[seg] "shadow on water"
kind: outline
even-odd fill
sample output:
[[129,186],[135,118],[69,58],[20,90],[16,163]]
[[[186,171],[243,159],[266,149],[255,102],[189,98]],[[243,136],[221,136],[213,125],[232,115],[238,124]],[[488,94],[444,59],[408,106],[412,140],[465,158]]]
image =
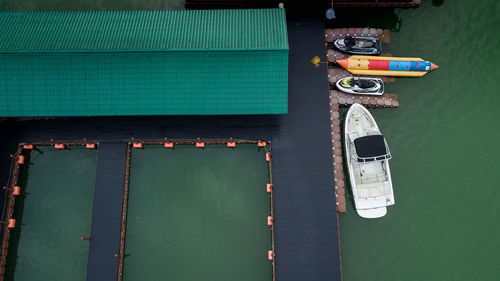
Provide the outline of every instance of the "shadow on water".
[[444,0],[433,0],[432,3],[433,6],[438,7],[444,4]]
[[[17,199],[15,203],[14,209],[13,216],[16,220],[16,227],[11,230],[10,235],[8,247],[8,251],[6,263],[5,268],[5,280],[14,280],[14,277],[17,263],[18,255],[18,251],[19,241],[22,234],[22,230],[24,226],[23,221],[23,213],[25,201],[29,194],[28,190],[27,182],[29,171],[29,165],[22,165],[19,172],[18,185],[22,187],[21,190],[21,195]],[[28,152],[24,154],[26,163],[30,163],[32,153]]]
[[395,13],[394,8],[335,8],[336,19],[326,20],[326,28],[353,27],[367,27],[387,29],[391,30],[393,32],[400,32],[402,21]]

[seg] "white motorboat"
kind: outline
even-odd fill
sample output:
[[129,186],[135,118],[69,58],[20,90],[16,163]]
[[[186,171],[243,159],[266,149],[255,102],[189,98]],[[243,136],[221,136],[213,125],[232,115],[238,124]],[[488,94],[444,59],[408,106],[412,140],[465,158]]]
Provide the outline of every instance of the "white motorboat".
[[373,117],[366,108],[359,104],[355,103],[350,108],[347,114],[345,122],[345,145],[347,164],[356,210],[359,215],[364,218],[380,218],[387,214],[387,206],[394,205],[395,203],[390,170],[388,162],[391,156],[387,143],[380,131]]

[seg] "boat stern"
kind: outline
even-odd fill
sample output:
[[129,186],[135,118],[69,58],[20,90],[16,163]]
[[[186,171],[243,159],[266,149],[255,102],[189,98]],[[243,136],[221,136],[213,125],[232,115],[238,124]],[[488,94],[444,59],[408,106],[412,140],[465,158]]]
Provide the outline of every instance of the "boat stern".
[[344,39],[338,39],[334,41],[335,48],[336,47],[340,49],[342,49],[346,47],[344,41]]
[[359,216],[363,218],[372,219],[379,218],[385,216],[387,213],[387,208],[385,207],[379,207],[381,208],[365,209],[358,209],[356,210]]

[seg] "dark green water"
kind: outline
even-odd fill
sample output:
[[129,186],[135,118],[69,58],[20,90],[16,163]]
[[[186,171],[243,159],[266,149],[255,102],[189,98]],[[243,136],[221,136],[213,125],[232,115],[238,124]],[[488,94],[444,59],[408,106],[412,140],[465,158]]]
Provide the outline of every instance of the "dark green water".
[[[498,83],[500,55],[500,37],[497,32],[500,25],[500,2],[491,0],[479,1],[446,1],[440,6],[433,6],[431,1],[425,1],[419,9],[396,10],[395,15],[401,20],[399,32],[392,32],[392,43],[383,51],[402,57],[421,57],[440,65],[439,69],[420,78],[397,78],[396,84],[388,85],[388,91],[399,94],[400,108],[371,110],[388,142],[393,156],[390,163],[397,205],[389,208],[387,216],[376,220],[365,220],[358,217],[353,207],[353,202],[348,200],[348,215],[340,215],[343,276],[345,281],[428,280],[500,280],[500,191],[499,187],[500,127],[497,123],[500,99]],[[383,19],[374,19],[373,24],[386,24]]]
[[235,149],[229,149],[224,145],[209,145],[204,149],[198,149],[191,145],[178,145],[173,151],[160,146],[148,146],[143,150],[133,150],[132,155],[123,280],[128,281],[146,280],[150,281],[171,280],[182,281],[205,280],[221,281],[228,280],[254,281],[272,280],[272,264],[267,258],[267,251],[271,249],[271,229],[265,221],[270,214],[270,195],[266,191],[266,185],[269,181],[269,173],[265,158],[265,152],[258,149],[256,145],[240,145]]
[[5,280],[14,281],[65,281],[69,280],[84,281],[86,277],[86,271],[89,247],[89,241],[80,240],[82,236],[89,237],[90,233],[91,218],[97,155],[96,150],[89,150],[82,147],[70,147],[66,150],[56,150],[51,147],[40,147],[30,153],[29,166],[24,164],[19,182],[22,192],[20,197],[16,202],[15,210],[13,216],[16,220],[16,227],[11,233],[7,262]]

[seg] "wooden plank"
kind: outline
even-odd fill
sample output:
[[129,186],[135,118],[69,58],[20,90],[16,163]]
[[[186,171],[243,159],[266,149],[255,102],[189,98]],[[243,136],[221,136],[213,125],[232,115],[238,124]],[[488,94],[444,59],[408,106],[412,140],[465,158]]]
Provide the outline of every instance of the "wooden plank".
[[373,107],[375,108],[380,107],[391,108],[395,108],[399,107],[398,95],[394,94],[384,94],[381,96],[359,95],[355,95],[349,94],[336,90],[330,90],[330,100],[339,104],[339,106],[349,106],[355,103],[359,103],[366,107]]
[[336,40],[344,37],[348,35],[352,36],[375,37],[380,39],[382,43],[390,43],[390,30],[384,29],[378,29],[366,27],[362,28],[360,27],[354,28],[343,28],[325,29],[325,38],[328,43],[332,43]]

